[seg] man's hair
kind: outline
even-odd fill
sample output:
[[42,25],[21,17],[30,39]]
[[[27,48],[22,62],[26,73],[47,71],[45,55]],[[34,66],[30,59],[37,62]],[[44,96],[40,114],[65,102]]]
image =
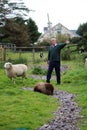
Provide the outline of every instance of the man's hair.
[[53,40],[56,40],[56,38],[51,38],[51,42]]

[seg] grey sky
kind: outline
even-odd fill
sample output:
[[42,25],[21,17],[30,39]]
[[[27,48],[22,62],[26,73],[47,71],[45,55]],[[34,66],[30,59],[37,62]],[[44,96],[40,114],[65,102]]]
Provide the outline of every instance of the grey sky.
[[40,32],[43,32],[43,28],[46,26],[47,26],[48,19],[47,18],[47,12],[49,15],[50,21],[52,22],[52,26],[53,26],[59,23],[59,22],[69,29],[76,29],[80,26],[79,25],[84,23],[87,22],[87,14],[86,16],[87,10],[87,0],[23,0],[26,4],[27,7],[29,7],[29,9],[35,10],[35,12],[31,12],[29,13],[29,17],[30,17],[34,20],[35,20],[36,23]]

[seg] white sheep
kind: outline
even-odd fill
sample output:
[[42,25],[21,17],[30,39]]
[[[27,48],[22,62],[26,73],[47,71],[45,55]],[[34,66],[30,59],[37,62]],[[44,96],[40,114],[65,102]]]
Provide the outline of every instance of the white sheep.
[[[4,64],[4,67],[6,71],[6,75],[12,80],[17,77],[20,76],[23,78],[21,79],[26,78],[27,74],[28,67],[26,66],[28,65],[22,64],[17,64],[13,65],[12,63],[8,62]],[[15,79],[14,82],[15,84]]]

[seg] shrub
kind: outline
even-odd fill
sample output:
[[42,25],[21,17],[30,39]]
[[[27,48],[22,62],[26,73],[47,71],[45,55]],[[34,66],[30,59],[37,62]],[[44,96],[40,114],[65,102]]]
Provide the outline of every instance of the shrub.
[[34,68],[32,71],[33,74],[37,74],[40,75],[38,74],[46,75],[47,71],[46,69],[43,69],[39,66],[35,67]]
[[62,60],[71,60],[71,56],[70,53],[71,55],[70,48],[68,46],[66,49],[65,47],[62,51]]
[[15,64],[20,64],[18,63],[25,64],[27,65],[28,62],[26,58],[22,58],[22,57],[18,59],[16,59],[12,62]]
[[3,69],[4,65],[4,61],[0,61],[0,68]]

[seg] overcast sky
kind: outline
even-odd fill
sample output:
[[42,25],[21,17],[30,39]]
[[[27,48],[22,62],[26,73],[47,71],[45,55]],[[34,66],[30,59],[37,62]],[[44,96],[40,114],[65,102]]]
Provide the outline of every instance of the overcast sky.
[[47,13],[49,14],[50,22],[52,22],[52,26],[53,26],[59,23],[63,24],[64,26],[71,30],[71,29],[75,29],[76,30],[79,26],[79,25],[87,22],[87,0],[23,0],[26,4],[26,6],[30,9],[35,10],[35,12],[33,12],[33,11],[29,13],[29,17],[31,17],[36,23],[38,27],[38,30],[41,32],[43,32],[43,28],[47,26],[48,19],[47,17]]

